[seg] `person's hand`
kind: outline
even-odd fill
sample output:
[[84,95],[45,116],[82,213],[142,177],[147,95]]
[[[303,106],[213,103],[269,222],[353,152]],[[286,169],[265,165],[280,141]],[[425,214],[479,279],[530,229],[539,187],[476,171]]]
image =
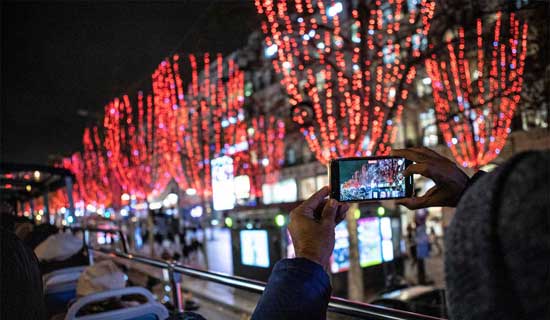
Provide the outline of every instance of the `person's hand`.
[[335,240],[335,226],[343,220],[349,207],[347,204],[342,204],[333,199],[325,199],[329,194],[330,190],[329,187],[323,187],[308,199],[290,213],[290,222],[288,227],[294,246],[296,257],[301,257],[306,258],[321,265],[326,270],[329,265],[331,255],[334,248]]
[[454,162],[425,147],[407,149],[393,150],[391,154],[395,156],[403,157],[416,163],[409,166],[403,173],[406,177],[412,174],[419,174],[431,179],[435,182],[435,186],[429,189],[423,196],[401,199],[396,202],[405,206],[410,209],[416,209],[437,206],[442,206],[455,207],[467,186],[469,178]]

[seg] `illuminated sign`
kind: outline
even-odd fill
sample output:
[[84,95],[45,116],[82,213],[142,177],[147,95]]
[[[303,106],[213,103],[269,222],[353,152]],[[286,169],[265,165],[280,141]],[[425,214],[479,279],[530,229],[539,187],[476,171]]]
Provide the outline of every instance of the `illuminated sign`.
[[288,179],[272,184],[266,184],[262,185],[263,200],[264,204],[293,202],[297,201],[297,184],[295,179]]
[[269,253],[268,234],[266,230],[242,230],[240,233],[241,257],[241,263],[244,265],[268,268],[270,265]]
[[251,190],[250,182],[250,178],[246,175],[242,175],[234,178],[234,187],[235,195],[236,199],[246,199],[250,198],[250,188]]
[[212,173],[213,208],[218,211],[233,209],[236,201],[235,196],[234,183],[233,162],[232,158],[227,156],[216,158],[211,161]]
[[304,200],[308,198],[316,192],[317,190],[315,177],[309,177],[311,178],[307,178],[300,181],[300,200]]
[[350,265],[349,256],[349,234],[347,228],[347,223],[344,221],[336,226],[335,231],[335,243],[332,256],[331,257],[331,263],[330,268],[332,273],[336,273],[346,271],[348,270]]
[[194,218],[199,218],[201,217],[203,213],[203,209],[202,206],[195,206],[197,207],[193,207],[190,211],[190,215]]

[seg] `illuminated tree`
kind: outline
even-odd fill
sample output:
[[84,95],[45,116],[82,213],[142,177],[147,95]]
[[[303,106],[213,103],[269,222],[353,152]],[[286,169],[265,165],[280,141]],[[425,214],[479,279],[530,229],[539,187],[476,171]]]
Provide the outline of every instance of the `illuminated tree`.
[[246,149],[234,152],[229,152],[232,156],[234,160],[234,165],[235,175],[246,175],[250,178],[251,193],[256,197],[262,197],[261,186],[265,183],[275,183],[278,179],[278,171],[284,162],[284,154],[285,146],[284,142],[285,128],[284,122],[274,116],[267,116],[259,115],[248,120],[240,125],[240,130],[236,131],[240,141],[236,141],[230,144],[237,146],[244,142]]
[[478,168],[496,158],[504,146],[510,130],[510,124],[520,98],[523,79],[524,62],[527,48],[527,24],[521,24],[512,12],[509,18],[507,31],[503,26],[502,15],[499,11],[496,15],[493,33],[485,40],[481,18],[476,20],[477,48],[467,52],[464,27],[458,28],[458,44],[452,37],[447,40],[447,55],[433,55],[426,62],[426,69],[431,79],[438,124],[446,142],[458,163],[465,167]]
[[243,121],[244,117],[242,108],[244,100],[244,74],[234,64],[232,60],[228,61],[227,73],[224,73],[224,65],[222,56],[218,53],[215,64],[211,67],[210,54],[204,54],[203,59],[204,72],[200,75],[195,55],[189,55],[189,63],[191,80],[185,95],[180,56],[176,55],[162,62],[153,75],[153,88],[155,103],[161,110],[166,119],[166,127],[160,136],[167,148],[163,152],[166,162],[170,163],[169,170],[181,189],[192,189],[205,199],[209,199],[212,193],[210,160],[225,154],[232,147],[226,141],[237,141],[236,134],[237,123]]
[[52,212],[56,213],[62,210],[62,208],[66,208],[69,207],[69,201],[67,196],[67,192],[63,189],[60,189],[55,191],[48,197],[49,201],[49,207]]
[[228,59],[225,64],[221,55],[217,54],[215,63],[211,63],[210,55],[203,55],[203,73],[199,74],[197,60],[194,55],[189,55],[190,83],[185,95],[181,58],[178,54],[162,62],[153,75],[153,91],[155,95],[155,104],[161,107],[169,123],[163,137],[170,149],[164,153],[167,162],[172,163],[171,172],[181,188],[194,190],[206,200],[212,194],[210,160],[223,155],[231,156],[234,160],[235,175],[249,175],[254,195],[260,196],[261,183],[275,177],[275,173],[284,159],[284,123],[272,116],[266,117],[262,115],[251,116],[243,110],[244,98],[244,74],[235,64],[233,60]]
[[[73,198],[76,206],[77,203],[83,206],[88,203],[89,198],[86,192],[87,191],[86,184],[84,177],[84,164],[80,153],[76,152],[69,157],[63,158],[60,166],[71,171],[75,177],[75,182],[73,185]],[[64,195],[65,203],[69,203],[68,202],[66,191],[63,191]]]
[[434,12],[435,2],[430,0],[408,1],[398,0],[345,2],[305,0],[284,1],[256,0],[257,12],[266,16],[261,28],[265,32],[268,49],[277,53],[273,63],[275,71],[282,76],[281,83],[288,95],[293,109],[293,119],[299,126],[310,147],[320,162],[326,163],[330,158],[389,153],[390,145],[394,140],[404,103],[407,99],[409,87],[416,74],[415,65],[419,63]]
[[88,197],[87,202],[97,207],[118,207],[120,204],[121,195],[119,183],[110,172],[102,142],[99,135],[98,129],[95,125],[92,129],[86,128],[83,137],[83,142],[84,150],[82,154],[83,168],[83,181],[86,187]]
[[137,99],[137,110],[134,110],[127,94],[121,99],[116,98],[105,107],[104,124],[105,135],[104,142],[109,170],[116,178],[121,187],[122,191],[143,200],[150,194],[157,194],[164,189],[171,178],[167,166],[162,160],[160,153],[167,147],[156,141],[156,133],[166,125],[162,119],[162,114],[154,107],[151,95],[145,96],[145,104],[143,92],[139,92]]
[[[70,170],[76,176],[72,186],[72,196],[75,207],[82,211],[85,209],[86,204],[84,199],[86,188],[84,186],[85,184],[83,180],[83,162],[79,153],[75,153],[70,157],[63,158],[53,166],[64,168]],[[70,207],[67,188],[61,188],[52,193],[49,197],[49,206],[52,210],[52,212],[59,212],[64,208],[66,209]]]

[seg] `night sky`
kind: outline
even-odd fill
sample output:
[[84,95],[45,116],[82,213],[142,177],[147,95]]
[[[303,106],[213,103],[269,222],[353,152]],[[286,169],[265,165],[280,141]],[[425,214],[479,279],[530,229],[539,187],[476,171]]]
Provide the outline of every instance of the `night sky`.
[[205,1],[181,1],[170,2],[158,1],[154,3],[132,2],[54,2],[1,2],[2,30],[1,79],[2,83],[0,152],[2,161],[45,164],[56,156],[66,156],[81,149],[81,138],[85,127],[97,122],[102,116],[103,107],[109,100],[126,92],[148,88],[151,73],[164,57],[175,52],[186,53],[220,52],[226,54],[244,46],[250,33],[261,27],[252,1],[231,0]]

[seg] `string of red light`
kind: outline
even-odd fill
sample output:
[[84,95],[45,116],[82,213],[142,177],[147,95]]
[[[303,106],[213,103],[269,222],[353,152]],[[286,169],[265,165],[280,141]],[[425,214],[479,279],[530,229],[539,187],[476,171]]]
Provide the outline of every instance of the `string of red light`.
[[161,193],[171,178],[168,169],[168,164],[158,157],[163,150],[163,146],[155,140],[156,129],[162,130],[166,124],[162,120],[159,109],[153,107],[151,95],[146,97],[147,107],[143,101],[143,94],[140,90],[137,99],[137,118],[134,122],[134,109],[127,94],[121,100],[116,98],[105,107],[104,125],[104,146],[107,156],[107,162],[109,166],[109,170],[113,173],[121,187],[123,192],[141,200],[146,200],[148,195]]
[[[85,130],[83,139],[84,151],[64,160],[62,165],[74,171],[77,181],[74,191],[76,202],[104,206],[117,205],[122,193],[126,193],[142,200],[163,190],[173,177],[181,189],[192,189],[207,200],[212,194],[210,160],[226,154],[234,158],[235,174],[250,176],[253,195],[261,196],[261,183],[273,182],[284,158],[284,123],[273,116],[251,116],[244,111],[244,74],[231,59],[206,54],[200,58],[190,54],[186,59],[177,54],[164,60],[152,74],[152,94],[138,93],[133,103],[128,95],[113,100],[106,106],[102,127]],[[371,3],[372,7],[349,7],[350,24],[342,25],[340,16],[347,4],[332,1],[328,7],[320,0],[295,0],[290,8],[286,1],[256,0],[257,12],[266,16],[262,26],[268,46],[276,46],[277,50],[273,65],[293,107],[293,121],[298,124],[310,148],[320,162],[325,163],[329,158],[388,153],[393,142],[410,85],[416,74],[416,69],[405,57],[421,58],[434,10],[434,1],[419,1],[417,7],[406,7],[404,0],[392,0],[383,5],[380,0]],[[466,167],[478,167],[494,159],[504,146],[521,90],[527,43],[527,24],[521,24],[512,13],[507,24],[510,28],[505,33],[500,12],[496,17],[492,38],[484,42],[482,20],[476,20],[476,62],[470,65],[464,29],[459,28],[456,39],[448,39],[446,46],[448,56],[426,59],[426,69],[432,81],[433,95],[439,128],[457,161]],[[67,196],[61,192],[54,195],[50,201],[54,207],[67,206]],[[189,69],[190,81],[185,90],[184,70]]]
[[[510,124],[520,98],[527,47],[527,24],[519,22],[513,13],[509,14],[508,30],[503,29],[502,23],[503,14],[499,12],[495,17],[493,36],[490,40],[488,48],[484,46],[483,35],[483,25],[481,19],[476,20],[476,53],[477,63],[470,67],[469,58],[465,53],[466,44],[464,27],[458,28],[458,48],[453,38],[447,40],[447,48],[448,56],[438,57],[434,54],[431,58],[426,60],[426,69],[432,81],[433,95],[439,127],[456,160],[465,167],[478,168],[496,158],[504,146],[510,130]],[[474,76],[469,72],[474,68]]]
[[[246,162],[241,169],[237,167],[242,158],[252,158],[247,154],[254,153],[254,159],[265,159],[262,172],[271,172],[276,170],[282,162],[284,154],[283,138],[284,134],[284,125],[279,120],[277,130],[263,128],[263,119],[260,125],[255,125],[256,121],[247,121],[243,110],[244,96],[244,74],[230,58],[224,65],[224,59],[220,54],[216,55],[215,63],[211,62],[210,55],[206,54],[202,57],[203,74],[199,74],[197,59],[194,55],[188,56],[191,79],[186,96],[184,92],[182,77],[182,59],[178,54],[162,62],[152,76],[154,97],[155,102],[159,104],[172,125],[169,130],[165,131],[161,140],[166,141],[169,146],[164,154],[166,160],[170,163],[169,170],[182,189],[194,189],[201,197],[208,198],[212,195],[210,160],[223,155],[235,156],[236,172],[251,176],[258,172],[258,160]],[[271,142],[279,138],[277,143],[271,143],[271,153],[265,156],[266,150],[257,150],[257,145],[265,148],[264,143],[267,138]],[[257,132],[250,135],[246,132]]]
[[[408,88],[417,73],[415,67],[401,60],[407,57],[421,57],[422,41],[426,41],[435,6],[435,1],[422,0],[405,12],[403,0],[384,2],[384,7],[380,0],[367,4],[362,2],[356,7],[350,3],[331,1],[329,7],[325,7],[325,1],[295,0],[291,6],[284,0],[255,0],[258,13],[265,16],[262,26],[268,47],[277,46],[277,57],[273,61],[274,70],[282,76],[281,84],[286,89],[291,105],[295,106],[293,120],[299,125],[312,151],[320,162],[325,163],[331,158],[388,153],[395,137],[403,107],[408,95]],[[349,8],[351,23],[341,25],[340,14]],[[311,104],[312,111],[302,107]]]

